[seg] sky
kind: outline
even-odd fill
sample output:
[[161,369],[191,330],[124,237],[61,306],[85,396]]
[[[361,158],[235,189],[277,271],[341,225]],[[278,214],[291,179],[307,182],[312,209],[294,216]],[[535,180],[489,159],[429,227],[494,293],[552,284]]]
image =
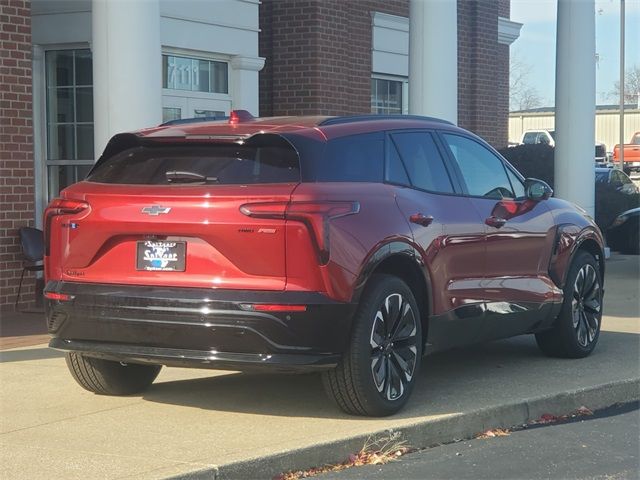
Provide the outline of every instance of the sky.
[[[554,106],[555,70],[556,17],[557,0],[511,0],[511,21],[524,23],[519,37],[511,46],[511,55],[515,55],[531,67],[529,84],[536,88],[543,101],[543,106]],[[613,104],[619,101],[606,95],[613,89],[615,81],[619,79],[620,33],[620,0],[596,0],[596,49],[599,59],[596,69],[596,104]],[[640,0],[625,0],[625,67],[640,65]]]

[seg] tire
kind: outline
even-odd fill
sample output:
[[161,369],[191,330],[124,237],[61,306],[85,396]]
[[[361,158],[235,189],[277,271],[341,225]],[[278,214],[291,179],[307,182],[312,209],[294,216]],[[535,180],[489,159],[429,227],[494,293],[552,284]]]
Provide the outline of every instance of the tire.
[[597,261],[590,253],[583,251],[578,251],[571,265],[564,288],[564,298],[560,313],[553,328],[535,335],[538,346],[548,356],[567,358],[580,358],[588,356],[596,346],[599,336],[602,316],[603,294],[601,273]]
[[[341,409],[350,414],[368,416],[386,416],[396,413],[405,405],[413,389],[418,372],[422,353],[422,341],[420,312],[411,289],[399,278],[389,275],[374,275],[369,282],[354,317],[350,344],[336,368],[322,373],[323,384],[327,393]],[[395,318],[394,322],[384,322],[388,317]]]
[[66,356],[66,363],[73,377],[80,386],[91,392],[104,395],[127,395],[142,392],[150,386],[161,370],[161,366],[151,365],[131,364],[123,365],[119,362],[90,357],[74,352],[68,352]]

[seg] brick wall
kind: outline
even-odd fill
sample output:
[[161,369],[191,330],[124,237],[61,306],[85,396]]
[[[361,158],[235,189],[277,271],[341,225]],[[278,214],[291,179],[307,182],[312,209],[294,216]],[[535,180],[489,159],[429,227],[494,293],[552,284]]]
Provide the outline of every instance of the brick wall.
[[408,16],[408,2],[404,0],[264,0],[260,6],[260,25],[261,31],[259,43],[260,55],[266,57],[265,67],[260,74],[260,114],[264,116],[275,115],[303,115],[307,114],[336,115],[370,112],[371,42],[371,11],[378,11],[404,16]]
[[[34,212],[34,187],[32,121],[31,70],[31,24],[29,0],[1,0],[0,5],[0,311],[12,310],[22,268],[21,251],[17,234],[17,228],[33,224]],[[34,275],[25,275],[23,290],[23,301],[19,308],[25,308],[34,302]]]
[[[458,52],[459,96],[458,105],[459,125],[479,135],[499,149],[507,144],[508,116],[508,48],[497,43],[499,7],[499,3],[494,0],[458,0]],[[504,60],[500,58],[506,54],[507,71],[505,79]]]
[[[301,115],[308,114],[337,115],[370,112],[371,42],[372,38],[371,12],[376,11],[403,16],[409,15],[408,0],[264,0],[260,7],[260,55],[266,57],[265,67],[260,74],[260,114],[264,116],[275,115]],[[459,98],[459,124],[481,135],[497,147],[503,147],[507,143],[508,109],[508,93],[503,88],[508,85],[508,47],[497,44],[497,14],[508,16],[509,0],[458,0]],[[506,74],[504,68],[505,54],[507,67]]]

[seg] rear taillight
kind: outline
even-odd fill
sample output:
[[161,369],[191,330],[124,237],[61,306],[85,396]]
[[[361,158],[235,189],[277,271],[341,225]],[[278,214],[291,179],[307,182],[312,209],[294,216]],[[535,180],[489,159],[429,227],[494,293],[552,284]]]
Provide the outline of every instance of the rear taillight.
[[44,225],[45,255],[49,256],[50,246],[51,223],[54,217],[62,215],[72,215],[77,214],[89,208],[89,203],[79,200],[59,198],[55,198],[50,203],[45,211],[44,218]]
[[329,261],[329,221],[338,218],[358,213],[360,207],[358,202],[352,201],[323,201],[319,202],[270,202],[245,204],[240,207],[240,211],[244,214],[254,218],[281,219],[303,222],[309,230],[317,252],[319,262],[323,265]]

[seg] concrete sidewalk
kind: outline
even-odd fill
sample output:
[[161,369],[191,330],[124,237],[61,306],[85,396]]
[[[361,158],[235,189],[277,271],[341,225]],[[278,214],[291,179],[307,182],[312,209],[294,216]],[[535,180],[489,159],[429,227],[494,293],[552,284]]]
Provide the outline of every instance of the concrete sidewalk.
[[276,375],[258,376],[225,372],[165,368],[152,388],[142,396],[116,398],[92,395],[76,385],[67,371],[62,356],[43,345],[0,352],[0,479],[24,478],[163,478],[197,472],[188,478],[213,478],[218,468],[218,477],[269,478],[281,471],[343,460],[349,452],[359,449],[367,436],[390,430],[399,431],[414,447],[471,435],[485,428],[519,423],[546,413],[565,413],[583,404],[592,409],[640,397],[640,311],[638,286],[640,257],[613,256],[607,263],[605,315],[599,346],[591,357],[581,360],[546,359],[529,336],[428,356],[411,400],[402,414],[381,420],[345,416],[328,402],[316,375]]

